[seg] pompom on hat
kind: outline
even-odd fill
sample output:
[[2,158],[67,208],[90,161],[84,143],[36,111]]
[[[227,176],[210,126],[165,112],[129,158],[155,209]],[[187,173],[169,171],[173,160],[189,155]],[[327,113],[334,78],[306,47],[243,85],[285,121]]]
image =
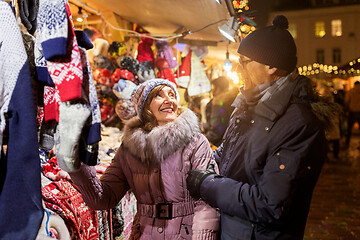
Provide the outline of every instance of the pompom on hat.
[[177,101],[179,101],[179,94],[175,85],[175,84],[165,79],[153,79],[144,82],[137,87],[133,92],[131,98],[132,103],[135,105],[135,109],[138,116],[139,116],[140,120],[142,120],[142,115],[145,103],[148,96],[152,89],[159,85],[164,85],[168,86],[173,89],[175,93]]
[[287,31],[288,25],[288,21],[286,17],[282,15],[278,15],[274,17],[272,24],[273,25],[258,29],[251,33],[243,39],[241,41],[238,49],[238,53],[247,57],[255,61],[271,67],[274,67],[291,72],[295,69],[297,62],[297,49],[292,35]]

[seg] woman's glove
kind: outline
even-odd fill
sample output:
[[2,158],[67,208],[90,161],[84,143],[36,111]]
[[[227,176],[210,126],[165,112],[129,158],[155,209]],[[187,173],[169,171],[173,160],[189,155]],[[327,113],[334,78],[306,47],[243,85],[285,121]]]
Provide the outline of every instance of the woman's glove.
[[64,170],[68,172],[74,172],[79,170],[81,164],[79,157],[79,150],[78,148],[82,130],[87,120],[91,114],[90,106],[83,104],[78,103],[76,104],[72,104],[60,102],[59,107],[59,122],[58,127],[59,141],[59,145],[58,149],[56,153],[57,158],[59,167]]
[[200,188],[202,183],[205,179],[206,178],[211,175],[217,175],[214,169],[214,164],[209,164],[206,171],[196,169],[190,170],[186,179],[187,187],[188,191],[189,191],[191,196],[196,199],[201,197],[200,194]]

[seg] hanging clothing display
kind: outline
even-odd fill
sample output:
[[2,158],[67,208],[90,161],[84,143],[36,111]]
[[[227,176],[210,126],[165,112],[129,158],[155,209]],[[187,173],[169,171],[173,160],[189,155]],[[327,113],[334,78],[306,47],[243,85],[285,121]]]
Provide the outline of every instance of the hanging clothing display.
[[65,222],[68,227],[70,233],[71,239],[76,239],[93,240],[98,239],[98,221],[96,211],[90,209],[84,202],[79,191],[77,191],[74,185],[68,181],[62,180],[58,181],[55,181],[45,186],[42,190],[45,206],[53,211],[64,219]]
[[[40,164],[37,135],[35,110],[28,62],[22,37],[19,27],[12,9],[8,3],[0,0],[0,93],[1,91],[0,100],[1,104],[0,115],[0,143],[1,148],[0,185],[0,239],[35,239],[39,229],[43,216],[43,208],[41,202]],[[6,149],[1,146],[7,145]]]
[[[97,175],[101,175],[107,167],[106,161],[111,161],[122,140],[120,126],[110,141],[101,143],[103,135],[110,136],[116,130],[106,128],[117,116],[119,121],[127,121],[136,113],[130,100],[132,92],[140,83],[156,77],[167,79],[183,88],[189,88],[189,96],[211,90],[198,57],[191,53],[184,59],[178,76],[174,75],[174,68],[179,65],[168,40],[156,41],[150,36],[143,35],[136,58],[130,51],[121,54],[119,68],[115,69],[107,57],[107,48],[91,66],[87,50],[99,47],[98,41],[91,42],[89,38],[83,31],[75,30],[68,0],[18,0],[15,7],[15,0],[10,3],[0,0],[0,196],[0,239],[38,239],[61,238],[60,231],[56,232],[56,226],[67,236],[73,239],[129,239],[137,209],[137,200],[133,192],[129,190],[114,209],[93,211],[85,203],[78,188],[73,183],[64,166],[58,167],[62,159],[72,159],[73,155],[69,156],[67,150],[76,145],[75,156],[79,155],[84,163],[95,167]],[[32,41],[32,49],[28,50],[24,45],[25,33]],[[105,85],[104,95],[113,96],[113,102],[99,94]],[[24,28],[20,28],[15,15],[18,11]],[[110,67],[99,68],[105,57]],[[157,48],[156,61],[154,55],[154,42]],[[95,73],[103,73],[107,70],[107,77]]]
[[190,79],[191,71],[191,58],[192,52],[190,51],[185,57],[182,62],[177,71],[176,73],[175,71],[175,78],[177,82],[179,87],[186,88],[188,87]]
[[190,79],[188,87],[188,94],[189,96],[193,96],[211,91],[211,85],[209,80],[202,66],[200,59],[193,50],[192,52],[191,50],[191,70]]

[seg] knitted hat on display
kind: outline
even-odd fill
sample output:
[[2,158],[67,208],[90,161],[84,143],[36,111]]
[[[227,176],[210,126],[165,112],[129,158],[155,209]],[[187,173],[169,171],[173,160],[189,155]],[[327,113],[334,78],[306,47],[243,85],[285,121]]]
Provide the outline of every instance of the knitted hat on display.
[[155,75],[153,63],[152,61],[144,61],[139,63],[139,69],[137,73],[138,79],[140,83],[144,82],[148,80],[156,78],[155,77]]
[[287,31],[288,25],[288,21],[286,17],[282,15],[276,15],[272,22],[272,26],[261,28],[251,33],[243,39],[241,41],[237,52],[255,61],[271,67],[275,67],[283,70],[292,71],[295,69],[297,62],[297,52],[294,40],[291,34]]
[[120,79],[117,83],[113,88],[113,91],[116,96],[120,99],[125,99],[129,100],[131,99],[131,95],[134,90],[137,86],[137,85],[132,82],[128,80]]
[[156,57],[157,58],[161,57],[166,59],[167,60],[170,67],[171,68],[175,68],[177,65],[178,64],[175,56],[168,40],[157,40],[156,39],[155,44],[158,50]]
[[128,120],[135,116],[136,116],[135,106],[134,105],[130,100],[124,99],[120,99],[117,103],[115,107],[115,111],[119,118],[124,121],[124,120]]
[[151,47],[153,45],[154,41],[153,39],[143,36],[142,38],[141,36],[141,42],[138,46],[138,53],[137,58],[138,62],[149,61],[154,61],[154,55],[153,51]]
[[140,119],[142,120],[142,114],[145,103],[146,100],[148,96],[152,89],[159,85],[165,85],[171,87],[175,93],[177,101],[179,101],[179,94],[175,85],[175,84],[167,80],[163,79],[154,79],[146,81],[145,82],[139,85],[138,86],[133,92],[131,98],[131,100],[135,106],[135,109]]
[[136,75],[139,69],[139,64],[138,60],[137,60],[130,56],[124,56],[121,61],[120,64],[120,68],[123,69],[130,71],[134,76]]
[[135,82],[135,78],[133,74],[129,71],[124,69],[118,69],[120,68],[116,69],[113,73],[111,77],[114,82],[116,83],[121,79],[129,80],[130,81]]
[[109,55],[114,58],[124,56],[127,52],[127,50],[125,44],[121,43],[117,41],[113,41],[110,45],[108,51]]
[[111,76],[112,76],[111,72],[107,69],[95,69],[97,70],[93,71],[93,77],[94,79],[97,83],[111,87],[113,87],[114,83],[112,80]]

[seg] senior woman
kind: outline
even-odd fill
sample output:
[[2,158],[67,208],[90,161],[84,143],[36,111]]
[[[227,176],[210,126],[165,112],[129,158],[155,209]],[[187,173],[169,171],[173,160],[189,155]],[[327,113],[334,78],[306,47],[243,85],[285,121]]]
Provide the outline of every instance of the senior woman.
[[206,170],[208,165],[212,163],[216,166],[209,143],[201,133],[197,117],[192,111],[179,107],[179,95],[174,84],[164,79],[153,79],[140,84],[134,91],[131,99],[138,115],[125,122],[123,141],[110,165],[99,180],[93,167],[81,164],[79,168],[69,173],[73,181],[79,187],[84,200],[92,209],[109,209],[114,208],[128,190],[133,192],[137,200],[137,211],[134,221],[131,235],[131,239],[216,239],[219,228],[219,216],[217,210],[211,207],[201,200],[196,200],[191,197],[186,187],[186,177],[189,170],[194,169]]

